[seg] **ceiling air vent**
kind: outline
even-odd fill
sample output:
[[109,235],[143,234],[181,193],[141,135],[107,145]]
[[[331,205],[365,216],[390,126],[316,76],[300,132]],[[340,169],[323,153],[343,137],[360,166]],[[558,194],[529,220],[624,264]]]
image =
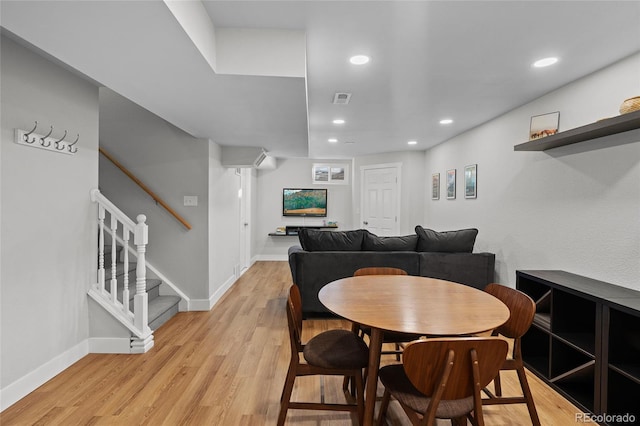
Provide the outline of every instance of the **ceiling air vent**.
[[351,97],[351,93],[341,92],[336,92],[333,99],[333,104],[336,104],[345,105],[349,103]]
[[266,152],[263,150],[258,156],[254,162],[254,167],[259,167],[266,158],[267,156]]

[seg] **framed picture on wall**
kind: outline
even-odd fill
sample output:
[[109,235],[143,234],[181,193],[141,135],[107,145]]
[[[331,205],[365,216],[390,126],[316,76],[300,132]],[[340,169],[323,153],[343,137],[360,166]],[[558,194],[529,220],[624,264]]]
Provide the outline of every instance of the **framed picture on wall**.
[[535,140],[558,133],[559,123],[559,112],[549,113],[531,117],[529,140]]
[[477,197],[477,164],[472,164],[474,165],[469,165],[465,167],[464,171],[465,189],[465,198],[470,198],[472,199]]
[[432,200],[438,200],[440,197],[440,173],[436,173],[432,175]]
[[333,184],[344,185],[349,183],[349,165],[336,163],[337,164],[314,164],[312,170],[312,182],[315,184]]
[[446,179],[447,195],[447,199],[455,199],[456,197],[456,169],[449,169],[451,170],[447,170]]

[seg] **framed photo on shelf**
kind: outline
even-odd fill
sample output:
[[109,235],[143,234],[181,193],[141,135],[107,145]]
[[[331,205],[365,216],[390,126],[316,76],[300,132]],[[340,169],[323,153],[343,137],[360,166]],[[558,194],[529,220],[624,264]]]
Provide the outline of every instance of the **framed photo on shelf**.
[[312,182],[315,184],[340,184],[344,185],[349,183],[349,165],[336,163],[337,164],[314,164],[312,168]]
[[535,140],[558,133],[559,123],[559,111],[531,117],[530,127],[529,140]]
[[440,197],[440,173],[434,173],[436,174],[432,174],[432,200],[438,200]]
[[447,199],[455,199],[456,197],[456,169],[451,169],[447,171],[446,177]]
[[477,197],[477,164],[472,164],[474,165],[469,165],[465,167],[464,171],[465,189],[465,198],[472,199]]

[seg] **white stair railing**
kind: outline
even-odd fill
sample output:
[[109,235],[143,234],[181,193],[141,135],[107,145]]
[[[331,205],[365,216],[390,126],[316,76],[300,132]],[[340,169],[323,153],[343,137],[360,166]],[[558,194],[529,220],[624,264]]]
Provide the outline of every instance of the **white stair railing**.
[[[146,290],[146,262],[145,255],[148,242],[148,228],[145,215],[137,215],[137,224],[127,216],[96,189],[91,191],[91,199],[98,204],[99,247],[98,252],[98,270],[97,283],[89,290],[89,295],[108,311],[137,337],[132,339],[131,346],[132,352],[137,353],[145,352],[153,346],[153,335],[148,323],[148,296]],[[132,233],[137,257],[136,272],[136,292],[134,296],[133,313],[129,306],[129,242]],[[109,223],[108,231],[111,240],[109,286],[106,285],[107,268],[105,264],[105,220],[108,214]],[[122,241],[123,250],[121,250],[124,266],[122,298],[118,300],[117,264],[119,252],[118,241]]]

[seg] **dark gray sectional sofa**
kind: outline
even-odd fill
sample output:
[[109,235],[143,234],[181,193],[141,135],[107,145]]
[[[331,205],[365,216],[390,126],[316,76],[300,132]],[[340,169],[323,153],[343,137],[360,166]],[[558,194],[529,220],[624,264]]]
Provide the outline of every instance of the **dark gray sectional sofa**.
[[410,275],[422,276],[448,280],[482,289],[494,280],[495,255],[491,253],[472,253],[477,233],[477,229],[469,229],[445,232],[437,232],[417,226],[415,235],[395,237],[380,237],[363,230],[334,232],[302,229],[299,234],[301,246],[289,247],[288,256],[293,282],[299,286],[301,292],[305,317],[329,312],[319,301],[318,292],[325,285],[334,280],[352,276],[357,269],[365,267],[395,267],[403,269]]

